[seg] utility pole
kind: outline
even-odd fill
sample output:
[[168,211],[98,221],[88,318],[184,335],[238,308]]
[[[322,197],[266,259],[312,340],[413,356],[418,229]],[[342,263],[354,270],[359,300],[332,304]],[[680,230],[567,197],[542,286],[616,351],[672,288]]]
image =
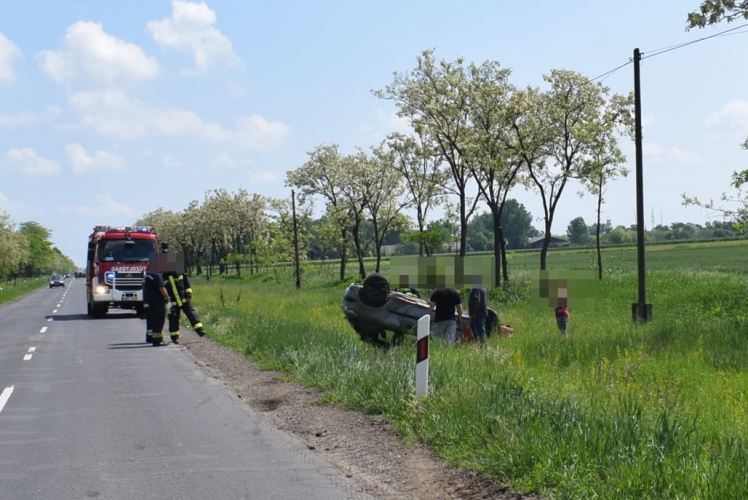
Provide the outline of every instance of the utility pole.
[[637,235],[638,288],[638,302],[632,305],[632,319],[636,321],[647,321],[652,319],[652,304],[646,302],[645,270],[644,233],[643,166],[642,132],[641,103],[640,72],[641,55],[639,49],[635,48],[633,53],[634,73],[635,117],[636,176]]
[[298,230],[296,213],[295,200],[295,194],[293,189],[292,191],[292,209],[293,225],[293,229],[294,237],[293,235],[294,256],[295,270],[296,280],[295,285],[298,290],[301,286],[300,268],[299,255],[299,247]]

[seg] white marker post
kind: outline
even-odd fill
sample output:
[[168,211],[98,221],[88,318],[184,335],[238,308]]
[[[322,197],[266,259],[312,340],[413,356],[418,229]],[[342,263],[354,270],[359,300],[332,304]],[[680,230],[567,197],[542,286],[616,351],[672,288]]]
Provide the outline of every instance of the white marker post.
[[416,365],[416,376],[415,391],[417,396],[426,395],[428,391],[428,344],[430,329],[430,315],[425,315],[418,320],[417,331],[417,342]]

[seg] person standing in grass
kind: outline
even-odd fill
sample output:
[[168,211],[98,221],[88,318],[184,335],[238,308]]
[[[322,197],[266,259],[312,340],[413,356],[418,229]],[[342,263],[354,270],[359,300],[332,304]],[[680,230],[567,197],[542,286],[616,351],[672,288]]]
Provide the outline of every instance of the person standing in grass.
[[487,299],[487,292],[485,288],[480,287],[480,283],[477,283],[470,293],[468,301],[468,307],[470,318],[470,329],[476,341],[481,345],[485,344],[486,340]]
[[[431,334],[438,344],[445,340],[448,345],[454,345],[455,341],[457,325],[462,316],[462,310],[461,299],[457,291],[452,288],[442,288],[434,291],[430,298],[429,315],[435,310],[434,320],[431,325]],[[457,315],[454,314],[456,309]]]
[[557,305],[555,308],[555,314],[557,325],[561,334],[566,336],[567,332],[567,327],[570,314],[567,305],[567,290],[564,283],[564,285],[558,289],[558,296]]

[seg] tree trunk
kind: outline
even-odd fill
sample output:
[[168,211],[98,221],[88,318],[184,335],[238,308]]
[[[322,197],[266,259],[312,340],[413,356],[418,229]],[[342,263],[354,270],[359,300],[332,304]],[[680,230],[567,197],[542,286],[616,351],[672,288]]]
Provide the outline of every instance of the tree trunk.
[[599,186],[598,193],[597,213],[596,236],[596,243],[598,266],[598,272],[599,280],[602,280],[603,275],[602,262],[600,240],[601,209],[602,199],[602,193],[601,186]]
[[360,235],[360,221],[356,221],[353,226],[352,230],[354,245],[359,266],[359,275],[362,280],[366,277],[366,273],[363,256],[363,250],[361,246]]
[[345,228],[341,228],[341,236],[342,240],[341,247],[340,271],[339,276],[340,281],[343,281],[345,278],[345,273],[347,262],[347,232]]

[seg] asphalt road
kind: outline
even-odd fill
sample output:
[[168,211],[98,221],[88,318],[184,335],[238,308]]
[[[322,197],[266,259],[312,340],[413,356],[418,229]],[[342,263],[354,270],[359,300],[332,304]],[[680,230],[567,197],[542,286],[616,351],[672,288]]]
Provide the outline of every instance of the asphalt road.
[[96,498],[124,500],[311,499],[368,499],[342,471],[318,458],[299,438],[276,429],[251,410],[229,388],[204,372],[176,345],[154,347],[144,343],[145,324],[131,312],[114,310],[103,319],[89,319],[86,315],[84,279],[68,279],[66,288],[42,289],[18,301],[0,307],[0,500],[67,500]]

